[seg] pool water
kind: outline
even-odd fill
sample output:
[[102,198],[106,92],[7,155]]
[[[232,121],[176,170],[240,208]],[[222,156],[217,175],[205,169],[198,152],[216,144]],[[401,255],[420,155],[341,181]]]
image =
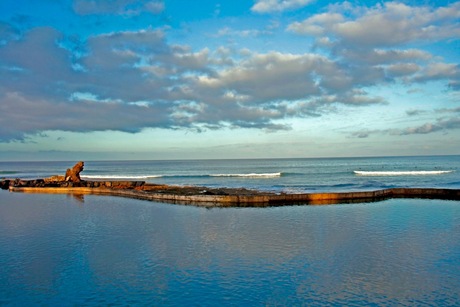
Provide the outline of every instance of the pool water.
[[0,305],[183,305],[213,306],[218,305],[356,305],[460,305],[460,201],[407,199],[388,200],[374,203],[318,206],[295,206],[264,208],[208,208],[167,204],[106,196],[76,196],[9,193],[0,192]]

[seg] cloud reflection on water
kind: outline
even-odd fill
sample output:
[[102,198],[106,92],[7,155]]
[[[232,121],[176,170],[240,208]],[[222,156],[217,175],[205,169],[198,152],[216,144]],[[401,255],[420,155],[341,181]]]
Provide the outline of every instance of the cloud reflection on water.
[[53,303],[65,298],[67,302],[78,304],[95,302],[105,304],[125,302],[178,304],[203,303],[215,304],[220,302],[275,304],[418,304],[459,303],[460,273],[458,262],[460,258],[460,208],[457,202],[426,200],[391,200],[379,203],[325,206],[301,206],[270,208],[204,208],[162,204],[119,198],[87,195],[84,203],[62,195],[1,194],[0,217],[0,262],[5,270],[0,279],[0,289],[5,302],[30,303]]

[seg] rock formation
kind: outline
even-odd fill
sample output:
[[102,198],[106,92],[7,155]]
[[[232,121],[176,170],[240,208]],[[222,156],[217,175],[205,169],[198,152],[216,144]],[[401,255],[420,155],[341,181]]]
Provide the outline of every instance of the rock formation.
[[4,179],[0,181],[0,189],[7,190],[9,189],[10,181],[12,181],[8,179]]
[[84,168],[84,163],[83,161],[79,161],[71,168],[73,169],[67,169],[65,175],[65,181],[76,182],[81,182],[80,173]]
[[61,175],[53,175],[53,176],[46,178],[44,178],[45,183],[61,182],[65,181],[65,177]]

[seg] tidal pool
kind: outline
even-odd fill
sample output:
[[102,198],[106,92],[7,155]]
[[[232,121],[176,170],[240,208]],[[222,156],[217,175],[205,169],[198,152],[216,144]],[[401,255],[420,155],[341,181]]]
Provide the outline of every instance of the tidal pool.
[[198,305],[202,306],[229,305],[413,305],[460,305],[460,201],[408,199],[389,200],[375,203],[318,206],[295,206],[264,208],[209,208],[166,204],[107,196],[83,196],[24,194],[0,191],[0,305]]

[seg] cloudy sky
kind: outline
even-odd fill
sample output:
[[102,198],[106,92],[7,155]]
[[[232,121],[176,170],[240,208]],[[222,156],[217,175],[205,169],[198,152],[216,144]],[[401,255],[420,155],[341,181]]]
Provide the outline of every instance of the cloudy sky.
[[149,159],[305,157],[333,157],[401,155],[460,154],[460,1],[357,1],[343,2],[311,0],[56,0],[1,0],[0,5],[0,160]]

